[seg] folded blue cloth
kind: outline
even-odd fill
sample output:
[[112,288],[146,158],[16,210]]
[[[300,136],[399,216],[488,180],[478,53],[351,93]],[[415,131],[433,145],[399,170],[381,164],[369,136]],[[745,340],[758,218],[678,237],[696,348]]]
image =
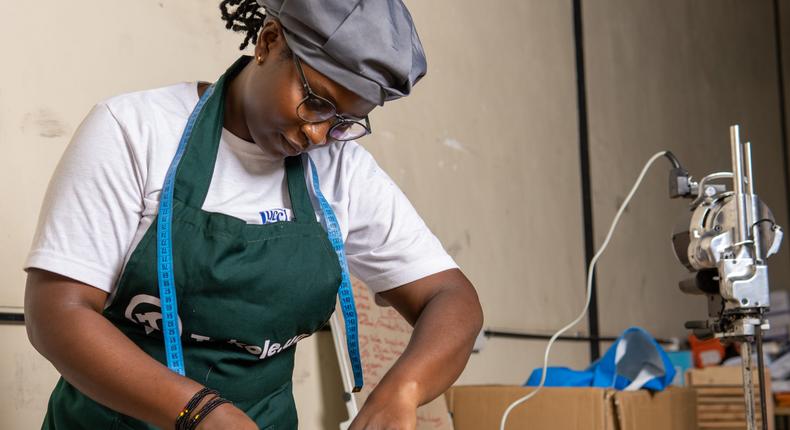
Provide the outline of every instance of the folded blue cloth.
[[[668,356],[662,348],[648,332],[638,327],[633,327],[626,330],[615,342],[603,356],[584,371],[578,371],[563,367],[548,367],[545,387],[593,387],[614,388],[620,390],[636,390],[642,388],[657,391],[661,391],[670,385],[675,375],[675,370]],[[525,385],[530,387],[539,385],[542,373],[542,367],[533,371]]]

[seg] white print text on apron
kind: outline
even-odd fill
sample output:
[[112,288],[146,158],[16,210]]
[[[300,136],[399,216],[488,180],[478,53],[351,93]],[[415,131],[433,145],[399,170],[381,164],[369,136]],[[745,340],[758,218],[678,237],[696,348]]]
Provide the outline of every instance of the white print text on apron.
[[[134,323],[143,325],[145,330],[146,334],[151,334],[154,330],[161,331],[159,322],[162,320],[161,309],[161,303],[159,298],[154,296],[143,294],[138,294],[131,299],[125,311],[125,317]],[[235,339],[228,340],[227,343],[234,345],[257,357],[262,360],[281,352],[305,338],[311,335],[307,334],[301,334],[288,339],[282,344],[277,342],[273,342],[269,339],[265,339],[262,346],[246,344]],[[199,342],[208,341],[212,340],[210,337],[192,333],[189,338]],[[183,328],[179,317],[179,334],[182,334]]]

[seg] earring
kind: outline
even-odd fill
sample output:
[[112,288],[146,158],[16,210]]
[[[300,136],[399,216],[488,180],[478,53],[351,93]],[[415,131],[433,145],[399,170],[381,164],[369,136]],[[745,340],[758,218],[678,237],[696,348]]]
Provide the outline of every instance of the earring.
[[262,64],[263,61],[262,56],[261,57],[260,55],[256,57],[256,60],[259,65]]

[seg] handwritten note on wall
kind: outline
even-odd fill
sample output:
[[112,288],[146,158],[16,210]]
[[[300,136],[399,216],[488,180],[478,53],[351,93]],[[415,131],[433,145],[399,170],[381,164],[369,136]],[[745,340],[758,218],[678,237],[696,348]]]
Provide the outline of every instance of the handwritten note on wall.
[[[381,307],[376,304],[370,290],[360,281],[353,279],[352,283],[359,321],[359,338],[365,385],[362,391],[356,395],[360,407],[378,384],[406,347],[412,331],[411,327],[393,307]],[[417,430],[452,430],[453,428],[446,405],[444,395],[418,409]]]

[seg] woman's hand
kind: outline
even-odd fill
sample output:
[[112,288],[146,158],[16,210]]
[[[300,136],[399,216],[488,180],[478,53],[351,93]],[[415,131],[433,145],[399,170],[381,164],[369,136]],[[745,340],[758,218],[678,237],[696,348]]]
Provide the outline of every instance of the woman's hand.
[[253,420],[246,415],[243,411],[231,404],[226,403],[218,407],[213,411],[197,426],[197,430],[259,430],[259,428]]
[[374,393],[368,399],[361,410],[352,423],[349,430],[416,430],[417,415],[416,412],[418,405],[417,397],[413,395],[403,393],[393,396],[384,398],[375,396],[380,393]]

